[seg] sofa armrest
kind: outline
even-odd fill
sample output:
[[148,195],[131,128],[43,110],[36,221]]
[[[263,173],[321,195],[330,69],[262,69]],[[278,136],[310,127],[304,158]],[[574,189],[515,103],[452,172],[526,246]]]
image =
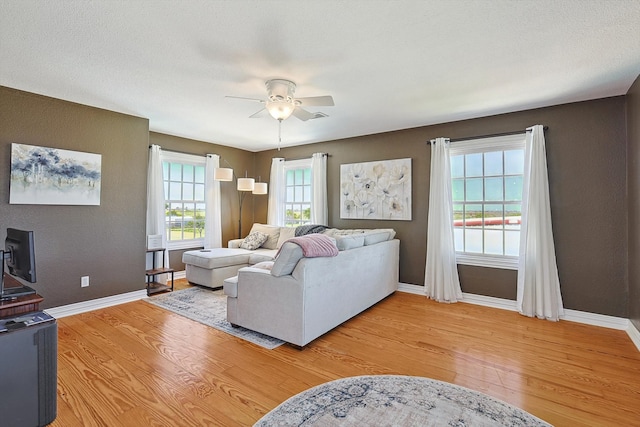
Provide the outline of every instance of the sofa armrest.
[[245,240],[243,239],[232,239],[228,241],[228,248],[240,248],[241,243]]

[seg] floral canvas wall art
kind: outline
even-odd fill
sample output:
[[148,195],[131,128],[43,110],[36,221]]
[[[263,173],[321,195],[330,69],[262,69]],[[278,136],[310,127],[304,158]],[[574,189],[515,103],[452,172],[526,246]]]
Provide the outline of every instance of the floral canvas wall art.
[[101,155],[97,154],[12,143],[11,155],[10,204],[81,205],[100,205],[101,177]]
[[341,219],[370,219],[393,220],[411,220],[412,207],[411,202],[411,158],[400,159],[348,164],[341,165],[340,174],[341,191],[340,200],[341,205],[340,212]]

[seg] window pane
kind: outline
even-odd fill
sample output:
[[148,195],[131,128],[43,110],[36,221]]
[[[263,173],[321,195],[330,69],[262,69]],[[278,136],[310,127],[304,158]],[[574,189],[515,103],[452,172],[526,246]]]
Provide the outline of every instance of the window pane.
[[163,186],[164,184],[164,194],[166,200],[170,199],[169,194],[169,185],[168,181],[164,181]]
[[490,152],[484,153],[484,159],[485,163],[484,168],[484,175],[486,176],[503,175],[502,152],[498,151],[499,152]]
[[198,183],[204,183],[205,181],[205,167],[201,166],[196,166],[195,169],[195,182]]
[[169,170],[169,166],[168,162],[162,162],[163,174],[163,178],[164,180],[168,180],[169,178],[168,172]]
[[177,163],[171,163],[170,166],[170,180],[173,181],[181,181],[182,177],[182,165]]
[[503,255],[503,232],[500,230],[486,230],[486,228],[484,232],[485,244],[484,253],[488,254],[497,255]]
[[482,204],[467,204],[465,211],[465,225],[467,228],[472,227],[477,227],[482,228]]
[[521,214],[521,204],[505,204],[505,213],[506,221],[505,228],[515,230],[520,230]]
[[464,201],[464,179],[456,179],[452,180],[452,193],[453,201]]
[[190,200],[190,201],[194,200],[194,191],[193,184],[189,183],[184,183],[183,186],[183,193],[182,199],[186,201],[186,200]]
[[193,182],[194,180],[194,166],[192,165],[183,165],[183,181],[186,182]]
[[310,208],[308,205],[304,205],[303,207],[302,205],[302,213],[301,218],[304,220],[310,220]]
[[305,169],[304,168],[303,174],[304,172],[304,184],[306,185],[310,185],[311,183],[311,169],[309,168]]
[[523,176],[510,176],[505,178],[505,200],[512,201],[522,201],[523,181]]
[[485,178],[485,201],[503,201],[503,177],[495,177],[493,178]]
[[522,175],[524,172],[524,152],[523,148],[518,150],[512,150],[504,152],[505,156],[505,174],[509,175],[514,174],[518,174]]
[[287,187],[286,190],[286,201],[290,201],[288,202],[294,201],[294,187]]
[[475,178],[473,179],[466,179],[466,201],[483,201],[483,178]]
[[450,158],[451,164],[451,172],[452,178],[463,178],[464,176],[464,157],[463,155],[459,155],[457,156],[453,156]]
[[484,206],[484,220],[485,228],[502,229],[504,220],[503,213],[503,204],[488,204]]
[[302,200],[306,202],[310,202],[311,200],[311,187],[309,186],[304,186],[303,189],[303,198]]
[[464,205],[460,204],[454,204],[453,206],[453,210],[454,226],[460,226],[462,225],[462,221],[464,214]]
[[476,153],[474,154],[469,154],[465,156],[466,163],[465,168],[467,178],[468,177],[474,177],[483,175],[483,168],[482,161],[483,157],[482,153]]
[[182,184],[179,182],[170,182],[169,185],[169,195],[168,199],[171,200],[181,200],[182,198]]
[[463,236],[464,238],[464,229],[460,227],[455,227],[454,230],[454,234],[455,250],[460,252],[464,251]]
[[205,196],[205,185],[203,184],[195,184],[195,189],[194,200],[204,200]]
[[510,256],[518,256],[519,252],[520,232],[518,231],[505,231],[505,255]]
[[302,185],[303,183],[303,171],[302,169],[298,169],[296,170],[295,171],[295,185]]
[[286,185],[289,186],[294,185],[294,170],[288,170],[286,173]]
[[482,253],[482,236],[483,234],[482,229],[473,229],[467,228],[465,231],[465,252],[472,253]]
[[293,201],[302,201],[302,195],[303,187],[294,187],[294,197]]

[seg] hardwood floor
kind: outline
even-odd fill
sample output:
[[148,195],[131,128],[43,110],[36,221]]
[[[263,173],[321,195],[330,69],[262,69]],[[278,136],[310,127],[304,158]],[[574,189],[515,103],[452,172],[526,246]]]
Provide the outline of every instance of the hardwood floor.
[[[129,303],[59,319],[58,396],[58,415],[52,427],[92,426],[233,426],[250,425],[287,398],[308,388],[340,377],[375,374],[394,374],[422,376],[453,383],[483,392],[522,408],[557,426],[640,426],[640,354],[625,332],[569,322],[552,322],[527,318],[512,312],[466,304],[438,304],[421,296],[398,292],[300,350],[285,345],[273,350],[267,350],[142,301]],[[176,288],[188,286],[182,279]]]

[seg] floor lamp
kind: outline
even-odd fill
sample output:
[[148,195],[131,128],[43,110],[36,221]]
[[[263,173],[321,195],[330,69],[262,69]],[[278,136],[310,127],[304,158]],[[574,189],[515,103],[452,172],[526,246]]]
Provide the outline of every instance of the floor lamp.
[[[238,232],[238,238],[242,237],[241,228],[242,230],[242,208],[245,196],[250,192],[256,195],[266,195],[268,192],[268,188],[267,183],[260,182],[260,177],[256,183],[255,179],[247,177],[247,173],[245,171],[245,177],[237,178],[232,168],[214,168],[214,180],[224,182],[230,182],[236,179],[236,187],[238,195],[239,209]],[[224,160],[226,164],[230,166],[226,160]]]

